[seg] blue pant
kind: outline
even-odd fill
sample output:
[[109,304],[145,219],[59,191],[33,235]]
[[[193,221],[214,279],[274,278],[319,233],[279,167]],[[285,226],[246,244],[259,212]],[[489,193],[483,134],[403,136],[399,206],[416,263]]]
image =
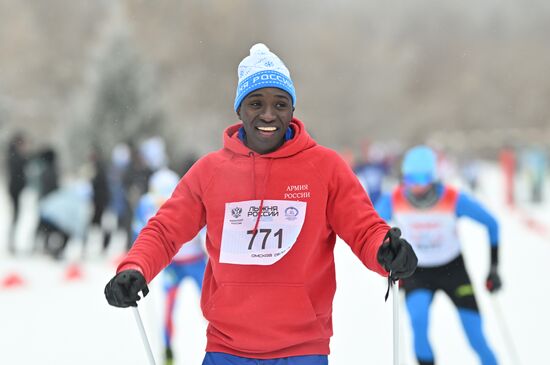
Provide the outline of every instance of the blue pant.
[[461,255],[449,263],[441,266],[425,268],[420,266],[412,276],[403,280],[403,288],[406,294],[406,304],[413,329],[415,354],[419,361],[434,362],[434,356],[428,336],[429,328],[429,313],[434,295],[439,290],[443,291],[450,298],[457,310],[465,332],[471,346],[480,358],[482,365],[496,365],[497,361],[493,352],[486,340],[483,330],[482,321],[469,276],[466,271],[465,265]]
[[[415,352],[418,359],[426,361],[433,361],[434,355],[428,338],[429,316],[429,311],[433,298],[433,292],[423,289],[417,289],[407,294],[406,299],[406,303],[413,328],[414,342]],[[483,365],[496,365],[497,363],[495,356],[487,343],[483,333],[480,313],[470,309],[458,308],[459,316],[470,344],[478,355]]]
[[174,330],[173,321],[173,315],[176,301],[177,293],[179,286],[184,279],[188,277],[194,280],[200,292],[202,286],[202,282],[206,264],[205,259],[199,259],[195,261],[186,263],[180,263],[174,262],[167,266],[163,272],[163,284],[166,297],[166,305],[163,336],[164,338],[164,344],[166,348],[171,348],[172,339]]
[[200,290],[202,288],[202,284],[206,263],[205,259],[201,258],[191,262],[187,262],[183,263],[173,262],[166,267],[163,272],[163,285],[165,292],[167,292],[180,285],[183,280],[188,277],[192,279]]
[[218,352],[207,352],[203,361],[202,365],[328,365],[328,356],[324,355],[317,355],[295,356],[283,358],[271,359],[260,359],[246,358]]

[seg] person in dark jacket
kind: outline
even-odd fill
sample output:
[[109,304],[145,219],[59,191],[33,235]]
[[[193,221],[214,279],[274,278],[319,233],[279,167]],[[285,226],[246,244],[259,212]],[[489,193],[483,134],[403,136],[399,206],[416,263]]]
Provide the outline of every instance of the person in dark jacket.
[[25,169],[28,159],[26,152],[26,139],[22,133],[16,133],[12,138],[9,143],[7,160],[8,174],[8,187],[12,209],[12,222],[8,244],[9,252],[15,255],[15,229],[17,225],[20,205],[19,206],[20,195],[27,183],[25,172]]
[[147,192],[148,188],[148,182],[152,172],[146,164],[142,154],[140,153],[139,149],[132,144],[129,144],[130,150],[130,161],[124,173],[122,182],[123,184],[128,206],[128,216],[125,216],[121,223],[121,225],[127,233],[127,250],[133,245],[132,220],[132,216],[134,211],[141,196]]
[[40,166],[39,179],[39,199],[43,198],[51,192],[56,191],[59,187],[59,175],[57,163],[57,153],[53,148],[49,147],[41,151],[35,158],[38,162]]
[[108,245],[110,238],[110,234],[107,232],[103,232],[102,218],[106,209],[108,208],[111,196],[108,179],[107,169],[99,147],[95,146],[93,149],[90,158],[94,170],[94,174],[91,181],[93,198],[92,200],[93,206],[93,213],[90,225],[99,227],[103,236],[103,248],[105,249]]

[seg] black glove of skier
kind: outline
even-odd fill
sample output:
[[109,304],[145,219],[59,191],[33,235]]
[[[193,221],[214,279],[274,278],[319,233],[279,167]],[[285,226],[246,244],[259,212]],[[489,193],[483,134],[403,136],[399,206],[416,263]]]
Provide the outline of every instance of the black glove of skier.
[[499,274],[498,273],[498,245],[496,245],[491,247],[491,260],[490,271],[486,280],[486,287],[488,291],[492,293],[496,292],[500,290],[502,286],[502,282]]
[[386,271],[391,272],[391,279],[394,281],[411,276],[414,272],[417,266],[418,260],[416,255],[412,247],[405,239],[401,238],[401,231],[397,228],[394,227],[389,230],[385,237],[382,245],[379,249],[377,255],[378,262],[384,267]]
[[144,277],[139,271],[130,269],[122,271],[115,275],[107,284],[104,291],[106,299],[110,305],[123,308],[131,306],[133,307],[137,307],[137,303],[140,299],[139,293],[141,290],[144,298],[149,292],[149,290]]
[[489,274],[486,280],[486,287],[489,292],[493,293],[498,291],[502,287],[502,283],[496,267],[491,267]]

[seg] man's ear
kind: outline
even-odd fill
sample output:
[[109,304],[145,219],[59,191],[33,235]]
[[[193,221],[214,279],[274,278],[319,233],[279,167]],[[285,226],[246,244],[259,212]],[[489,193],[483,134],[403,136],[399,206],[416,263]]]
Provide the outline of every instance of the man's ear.
[[240,110],[241,108],[240,105],[236,111],[236,113],[239,118],[239,121],[241,119],[240,114]]

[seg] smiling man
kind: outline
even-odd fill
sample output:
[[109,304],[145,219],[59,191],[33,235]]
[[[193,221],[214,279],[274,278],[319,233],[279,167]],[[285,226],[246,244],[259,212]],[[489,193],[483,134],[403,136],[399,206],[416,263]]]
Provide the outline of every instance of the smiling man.
[[323,365],[328,363],[329,343],[332,332],[332,305],[336,284],[333,249],[338,234],[367,268],[384,276],[390,271],[395,279],[410,276],[416,267],[416,256],[407,241],[390,232],[388,226],[377,214],[363,188],[347,164],[333,151],[319,145],[309,136],[302,122],[293,116],[296,99],[294,85],[283,62],[263,44],[256,44],[238,67],[239,80],[234,108],[241,121],[225,130],[223,148],[200,159],[180,181],[173,195],[148,222],[104,291],[110,305],[121,307],[136,306],[140,291],[147,293],[147,285],[170,260],[184,242],[191,240],[203,226],[207,226],[206,245],[209,257],[205,274],[201,302],[202,311],[208,322],[206,354],[202,365],[234,364],[291,365]]

